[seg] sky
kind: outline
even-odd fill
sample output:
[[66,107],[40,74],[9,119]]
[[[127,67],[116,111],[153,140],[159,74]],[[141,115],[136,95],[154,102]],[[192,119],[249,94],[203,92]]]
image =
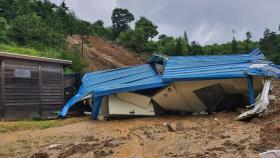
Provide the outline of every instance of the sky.
[[[158,31],[162,34],[170,35],[176,37],[183,36],[184,31],[186,31],[190,41],[196,41],[203,45],[218,43],[224,43],[232,40],[234,34],[237,40],[244,40],[246,31],[251,31],[254,40],[258,40],[262,35],[265,29],[268,28],[273,31],[277,32],[280,24],[280,0],[66,0],[66,3],[70,10],[74,11],[79,18],[92,22],[93,22],[99,19],[104,21],[107,26],[111,25],[111,13],[114,8],[127,8],[133,15],[137,21],[142,15],[153,21],[158,27]],[[63,0],[50,0],[58,5]]]

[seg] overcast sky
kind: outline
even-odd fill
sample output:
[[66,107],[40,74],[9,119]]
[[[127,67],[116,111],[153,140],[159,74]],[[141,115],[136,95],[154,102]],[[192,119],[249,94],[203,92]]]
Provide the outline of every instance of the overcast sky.
[[[177,37],[182,36],[184,31],[187,31],[190,41],[198,41],[201,45],[217,43],[223,43],[231,40],[233,35],[232,30],[236,30],[235,37],[239,40],[243,40],[245,37],[245,32],[249,30],[252,34],[254,40],[259,39],[262,35],[266,27],[274,31],[278,31],[278,27],[280,23],[280,0],[201,0],[65,0],[70,9],[74,11],[79,18],[93,22],[99,19],[103,20],[106,26],[111,25],[111,14],[113,9],[117,7],[128,9],[135,16],[136,20],[141,16],[144,16],[153,21],[158,27],[160,34],[172,35]],[[59,3],[63,0],[50,0],[53,2]]]

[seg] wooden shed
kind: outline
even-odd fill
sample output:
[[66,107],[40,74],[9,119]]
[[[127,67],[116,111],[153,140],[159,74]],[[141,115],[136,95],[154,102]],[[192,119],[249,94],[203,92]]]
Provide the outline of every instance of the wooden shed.
[[30,56],[26,55],[21,55],[8,53],[4,53],[0,52],[0,119],[3,120],[19,120],[19,119],[35,117],[46,118],[55,116],[57,111],[61,108],[64,102],[63,70],[63,66],[71,65],[72,62],[67,60],[62,60],[47,58]]

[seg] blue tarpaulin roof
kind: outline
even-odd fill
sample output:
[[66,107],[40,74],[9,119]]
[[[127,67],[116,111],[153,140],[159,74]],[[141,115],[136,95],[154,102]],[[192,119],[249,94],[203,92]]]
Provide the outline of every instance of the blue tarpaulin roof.
[[[177,56],[169,57],[157,54],[151,57],[149,64],[140,65],[140,66],[129,67],[89,73],[86,73],[83,78],[81,87],[75,96],[69,100],[62,110],[59,116],[65,117],[69,108],[86,96],[90,94],[93,95],[95,104],[100,107],[102,101],[102,97],[116,93],[148,89],[152,88],[163,87],[178,80],[195,80],[204,79],[237,78],[246,77],[249,75],[254,75],[267,76],[280,77],[280,70],[279,66],[275,65],[271,62],[266,60],[263,54],[259,49],[256,49],[246,54],[224,55],[215,55],[193,56]],[[152,67],[154,63],[163,63],[164,71],[162,75],[158,74],[156,70]],[[95,119],[97,116],[99,111],[95,112]]]

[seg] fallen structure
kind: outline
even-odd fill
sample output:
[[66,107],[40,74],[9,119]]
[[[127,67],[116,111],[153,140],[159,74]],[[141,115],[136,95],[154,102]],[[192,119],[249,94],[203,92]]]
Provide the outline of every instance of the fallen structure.
[[273,77],[280,78],[280,67],[265,59],[264,55],[258,48],[246,54],[220,55],[196,56],[175,56],[169,57],[158,54],[154,54],[151,58],[148,64],[104,71],[88,73],[84,75],[81,86],[77,94],[71,99],[68,102],[61,111],[60,117],[65,117],[70,107],[80,101],[91,98],[92,100],[92,115],[93,119],[97,119],[100,113],[105,117],[109,117],[118,115],[138,115],[153,116],[158,114],[162,110],[193,113],[208,113],[250,105],[251,110],[239,116],[237,119],[240,120],[256,115],[264,110],[268,104],[268,94],[270,86],[270,79]]

